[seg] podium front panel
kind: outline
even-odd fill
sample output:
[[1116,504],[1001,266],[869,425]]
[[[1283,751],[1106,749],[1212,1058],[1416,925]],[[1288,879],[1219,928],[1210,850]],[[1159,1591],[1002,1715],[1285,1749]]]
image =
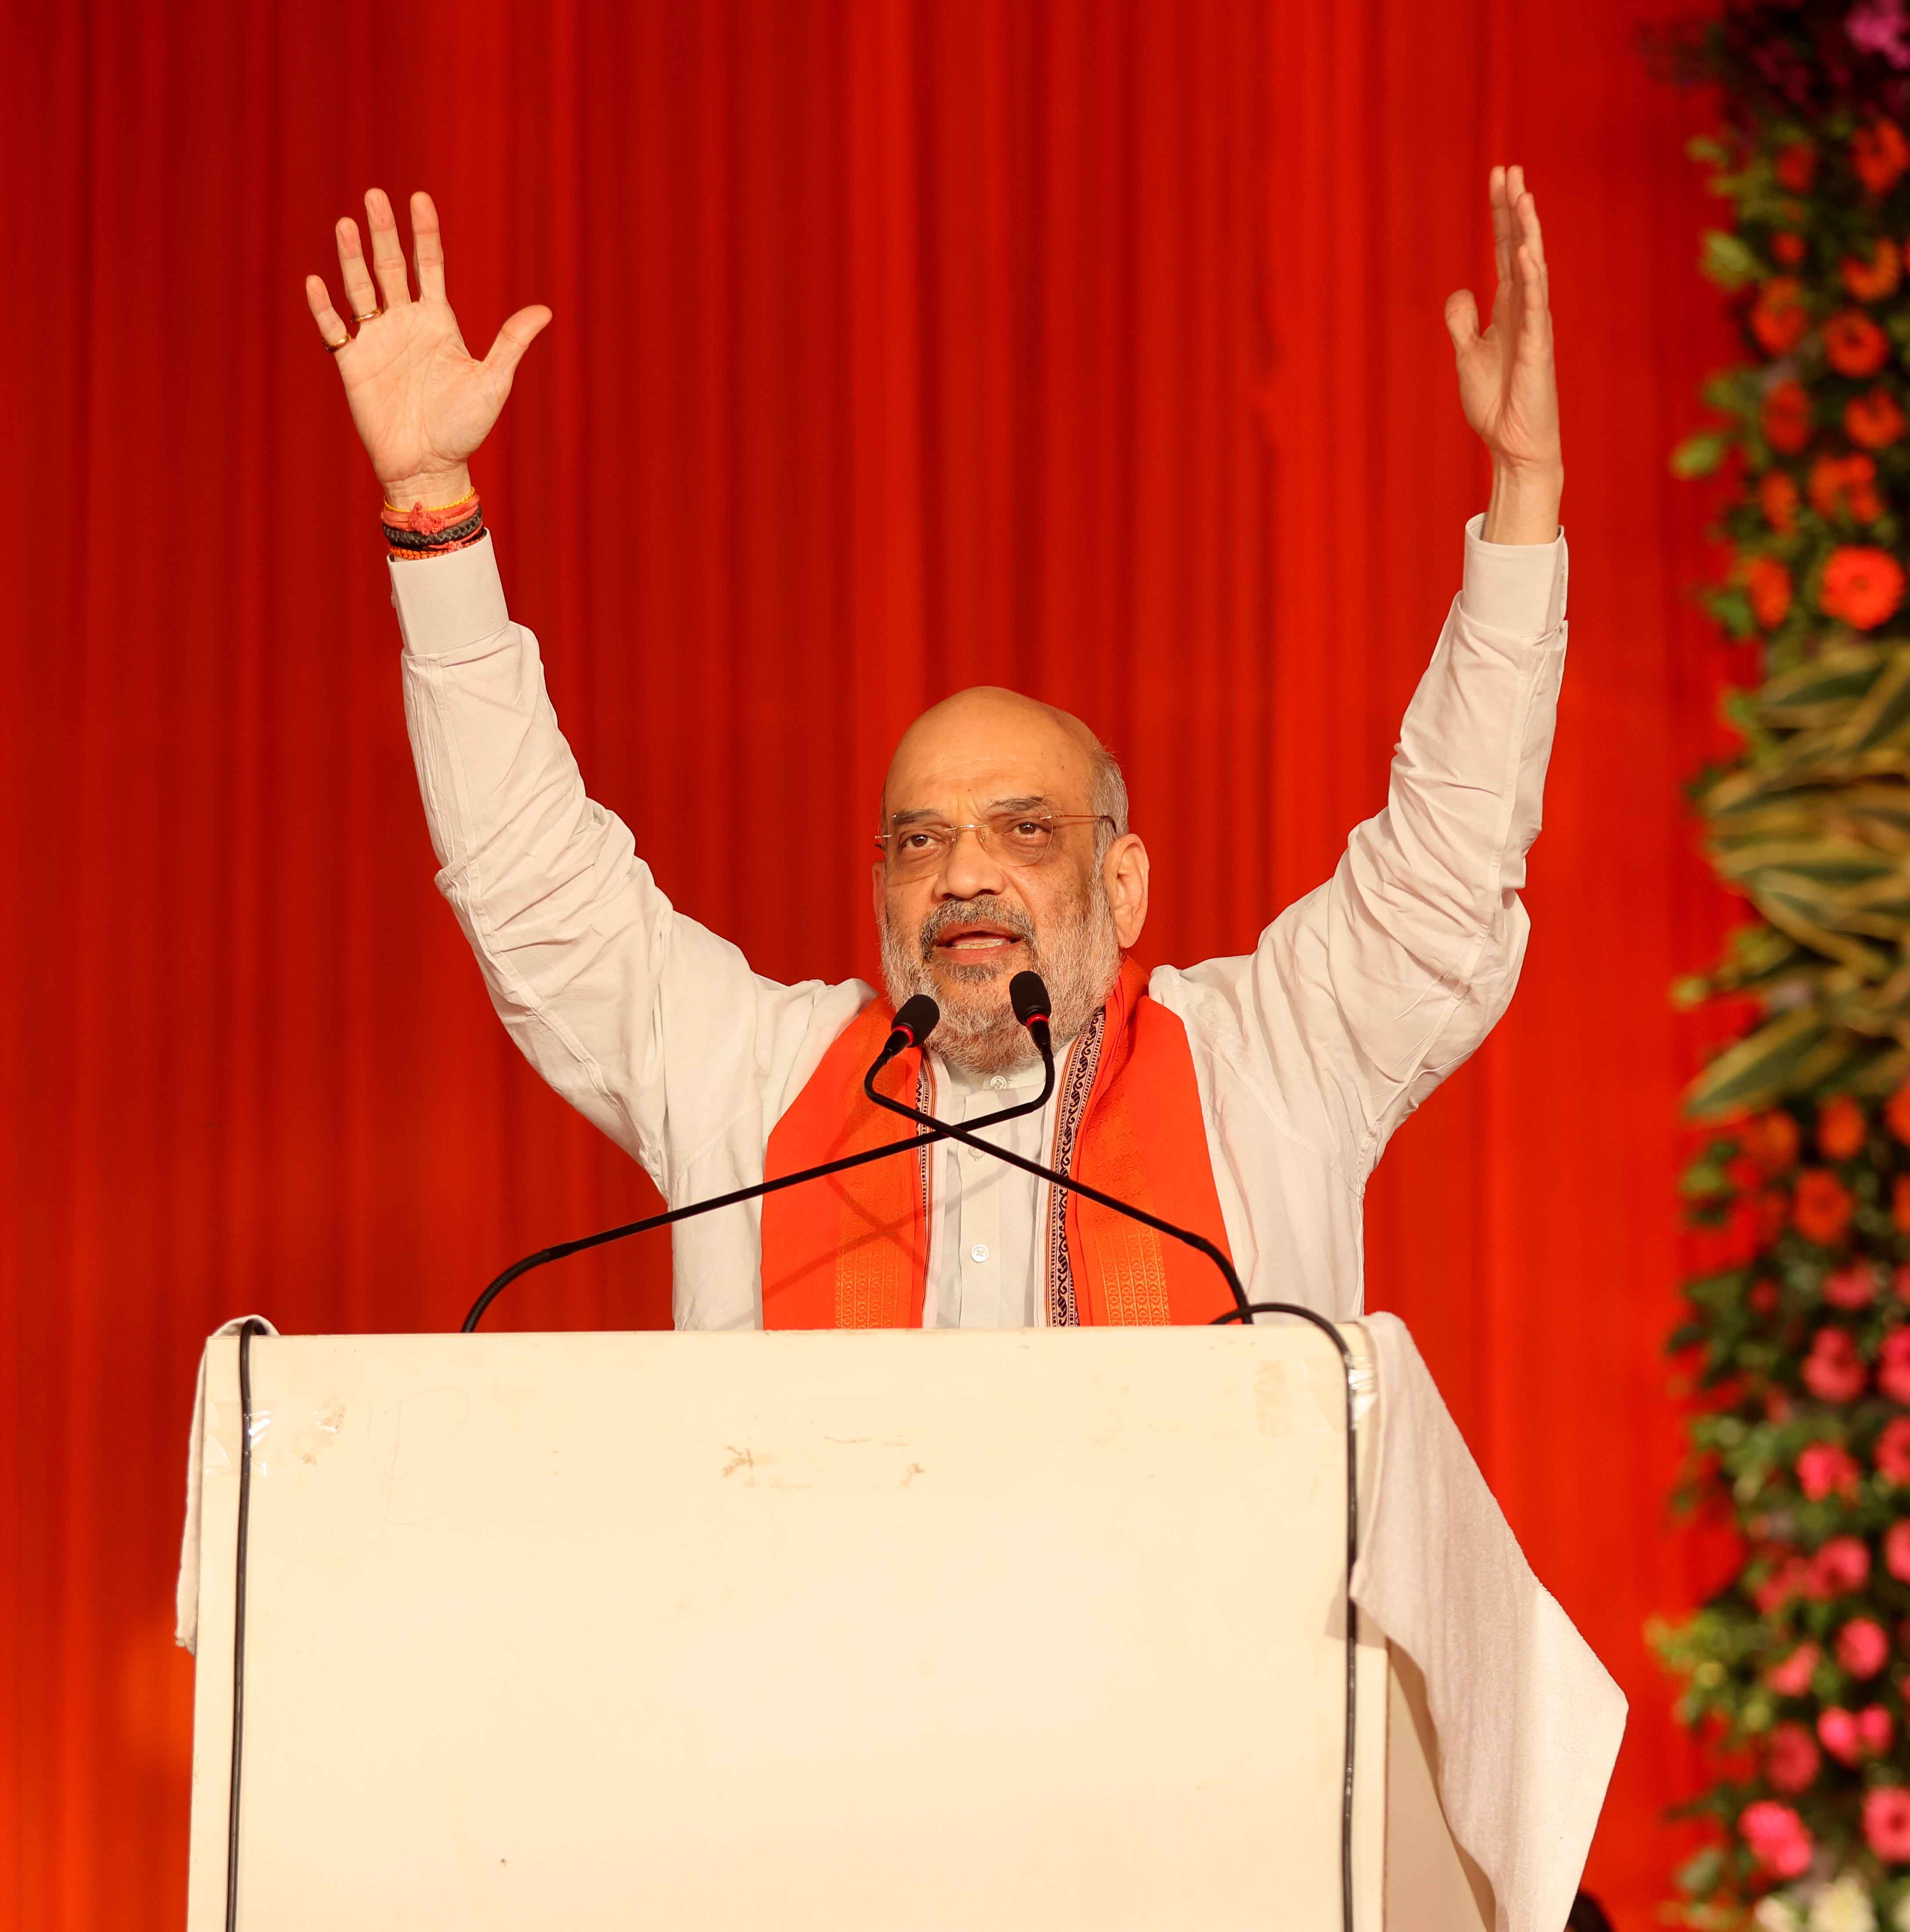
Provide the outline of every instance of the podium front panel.
[[[1340,1360],[1326,1336],[1298,1324],[1207,1330],[350,1336],[255,1340],[238,1924],[242,1932],[522,1932],[640,1927],[911,1932],[1338,1928],[1344,1700],[1344,1400]],[[190,1928],[224,1924],[239,1407],[236,1340],[211,1344],[206,1408]],[[1387,1690],[1383,1639],[1362,1644],[1357,1898],[1362,1925],[1380,1924]]]

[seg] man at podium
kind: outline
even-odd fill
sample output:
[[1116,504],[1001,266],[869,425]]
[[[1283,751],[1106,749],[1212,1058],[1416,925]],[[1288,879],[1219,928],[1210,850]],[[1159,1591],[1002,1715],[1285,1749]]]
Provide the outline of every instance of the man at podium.
[[[1332,878],[1272,919],[1250,954],[1144,973],[1130,957],[1147,915],[1150,860],[1116,760],[1082,721],[1007,690],[962,691],[917,718],[895,748],[874,830],[872,890],[887,998],[859,981],[778,986],[754,974],[738,950],[673,908],[621,819],[588,796],[546,693],[535,635],[510,617],[467,462],[499,415],[518,361],[551,313],[536,305],[511,316],[482,362],[467,355],[446,298],[440,228],[428,195],[411,197],[416,298],[388,198],[369,191],[370,265],[350,217],[336,225],[350,331],[314,274],[307,297],[381,484],[410,733],[444,892],[470,942],[505,1026],[545,1078],[640,1162],[673,1205],[711,1197],[895,1137],[896,1123],[868,1105],[860,1082],[904,1000],[928,992],[943,1016],[927,1048],[894,1064],[893,1094],[969,1126],[1038,1093],[1042,1071],[1005,996],[1016,972],[1038,970],[1050,988],[1060,1074],[1047,1107],[991,1130],[1000,1144],[1203,1234],[1227,1250],[1252,1296],[1301,1302],[1335,1319],[1361,1310],[1362,1191],[1394,1129],[1478,1045],[1509,1001],[1525,945],[1524,857],[1536,832],[1566,644],[1566,545],[1557,520],[1563,481],[1545,265],[1536,206],[1516,166],[1489,178],[1498,285],[1486,328],[1464,290],[1446,303],[1464,411],[1494,458],[1489,506],[1464,526],[1461,584],[1402,725],[1385,808],[1353,830]],[[1201,1255],[977,1151],[944,1141],[676,1228],[674,1319],[682,1328],[1053,1325],[1204,1322],[1233,1304]],[[1178,825],[1177,836],[1224,836],[1224,827]]]

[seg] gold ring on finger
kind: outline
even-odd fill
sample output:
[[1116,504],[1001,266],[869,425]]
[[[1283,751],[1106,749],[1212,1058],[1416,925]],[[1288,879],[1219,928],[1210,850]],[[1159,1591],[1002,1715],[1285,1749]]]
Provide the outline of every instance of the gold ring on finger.
[[353,322],[362,322],[377,318],[382,311],[374,310],[365,314],[353,314],[351,318]]
[[351,344],[353,338],[349,336],[337,343],[324,343],[323,346],[331,353],[335,355]]

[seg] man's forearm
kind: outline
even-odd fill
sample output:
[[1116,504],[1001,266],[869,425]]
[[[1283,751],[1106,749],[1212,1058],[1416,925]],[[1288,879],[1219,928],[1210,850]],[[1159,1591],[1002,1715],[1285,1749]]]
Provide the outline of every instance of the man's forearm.
[[1480,532],[1484,542],[1505,544],[1541,544],[1553,542],[1558,533],[1563,478],[1563,468],[1539,472],[1510,470],[1495,466],[1491,495]]

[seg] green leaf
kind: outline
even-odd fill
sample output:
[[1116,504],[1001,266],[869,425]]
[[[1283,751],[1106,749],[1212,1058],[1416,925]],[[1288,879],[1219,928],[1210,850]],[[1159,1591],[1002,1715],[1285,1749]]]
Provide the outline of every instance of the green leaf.
[[1713,230],[1704,232],[1700,260],[1701,272],[1722,287],[1732,290],[1758,278],[1763,272],[1763,264],[1740,237],[1726,231]]
[[1671,472],[1678,477],[1688,478],[1713,473],[1719,466],[1735,440],[1729,432],[1719,429],[1709,429],[1695,433],[1677,447],[1671,458]]

